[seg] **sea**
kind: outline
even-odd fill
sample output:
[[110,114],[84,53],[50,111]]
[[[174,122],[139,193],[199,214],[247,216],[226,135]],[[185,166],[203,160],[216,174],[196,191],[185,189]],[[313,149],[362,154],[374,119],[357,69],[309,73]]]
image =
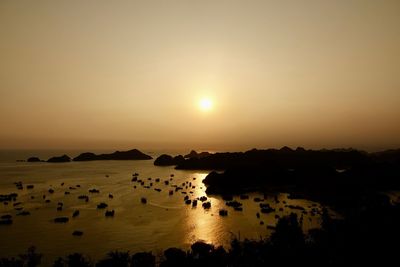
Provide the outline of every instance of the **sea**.
[[[150,252],[160,257],[166,248],[177,247],[187,251],[194,242],[201,241],[228,249],[233,238],[258,240],[266,238],[270,235],[279,217],[295,212],[302,218],[302,227],[305,232],[320,226],[321,217],[310,213],[312,208],[321,208],[319,203],[306,200],[288,198],[288,194],[282,191],[274,194],[249,193],[249,199],[241,200],[238,195],[233,198],[243,204],[243,211],[238,211],[226,206],[225,201],[219,196],[205,194],[206,187],[202,181],[210,171],[194,170],[177,170],[172,167],[162,167],[154,166],[154,160],[99,161],[58,163],[32,163],[21,161],[33,156],[46,160],[51,157],[65,154],[74,157],[85,151],[59,150],[0,150],[0,194],[18,193],[16,202],[0,203],[0,216],[11,215],[14,223],[7,225],[0,225],[0,257],[16,257],[33,245],[43,256],[42,262],[45,266],[52,264],[56,258],[65,256],[76,252],[84,254],[93,260],[103,258],[109,251]],[[200,200],[196,208],[184,202],[186,196],[192,200],[205,196],[211,203],[211,209],[204,209]],[[264,199],[262,203],[268,203],[277,211],[257,216],[260,211],[259,203],[253,200],[258,197]],[[169,151],[141,150],[154,158]],[[145,182],[144,186],[132,180],[134,172]],[[54,219],[60,217],[69,217],[68,223],[55,223]],[[289,208],[288,205],[304,207],[308,213]],[[228,216],[219,216],[220,209],[228,210]],[[97,205],[103,202],[109,206],[104,209],[98,209]],[[113,217],[105,217],[106,210],[115,212]],[[77,198],[82,195],[88,195],[89,201]],[[73,218],[72,213],[79,209],[79,216]],[[82,236],[71,235],[75,231],[83,232]],[[23,189],[17,189],[17,182],[22,182]],[[90,151],[97,153],[110,153],[114,151]],[[16,215],[26,210],[30,215]],[[92,189],[97,189],[100,193],[88,193]],[[175,186],[184,187],[175,193]],[[148,200],[146,204],[142,203],[141,198]],[[26,185],[33,185],[33,189],[28,189]],[[61,206],[61,210],[56,209]]]

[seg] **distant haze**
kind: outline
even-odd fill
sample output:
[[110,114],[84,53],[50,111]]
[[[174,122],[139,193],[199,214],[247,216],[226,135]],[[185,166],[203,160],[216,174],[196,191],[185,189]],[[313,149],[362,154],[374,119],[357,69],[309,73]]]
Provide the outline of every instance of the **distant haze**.
[[[0,148],[30,149],[35,148],[116,148],[190,148],[224,150],[246,149],[256,147],[304,146],[312,148],[325,147],[354,147],[370,150],[376,150],[400,146],[400,1],[371,0],[301,1],[66,1],[29,1],[1,0],[0,5]],[[198,103],[204,97],[213,102],[212,110],[206,111],[199,110]]]

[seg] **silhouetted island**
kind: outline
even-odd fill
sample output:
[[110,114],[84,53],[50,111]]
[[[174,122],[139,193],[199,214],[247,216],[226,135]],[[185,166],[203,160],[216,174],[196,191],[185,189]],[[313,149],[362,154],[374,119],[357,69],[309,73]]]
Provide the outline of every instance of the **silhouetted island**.
[[85,161],[106,160],[148,160],[152,159],[152,157],[143,153],[140,151],[136,149],[131,149],[133,150],[125,151],[117,151],[113,153],[109,154],[101,154],[97,155],[93,153],[89,152],[83,153],[73,159],[73,161]]
[[31,157],[27,159],[27,162],[42,162],[42,160],[40,158],[36,157]]
[[50,163],[55,163],[70,162],[71,160],[71,158],[69,156],[65,155],[57,157],[52,157],[46,161]]
[[208,152],[204,152],[198,153],[194,150],[191,150],[190,153],[183,156],[182,155],[178,155],[174,157],[170,155],[164,154],[161,155],[155,160],[154,165],[157,166],[173,166],[180,165],[185,163],[185,159],[197,159],[206,157],[210,155],[212,155]]
[[202,157],[190,157],[176,165],[176,169],[187,169],[212,170],[203,181],[207,186],[206,193],[224,195],[241,194],[247,192],[261,192],[272,191],[289,192],[292,198],[305,198],[333,206],[339,209],[347,209],[348,203],[375,192],[400,189],[400,150],[392,150],[375,153],[369,153],[355,149],[309,150],[302,148],[292,149],[288,147],[276,149],[259,150],[255,149],[244,152],[222,153],[217,153]]
[[164,154],[160,156],[154,161],[154,165],[157,166],[172,166],[180,164],[185,161],[184,157],[181,155],[180,155],[173,157],[169,155],[165,154]]
[[211,153],[204,151],[206,152],[202,152],[198,153],[194,150],[190,150],[192,151],[190,153],[185,155],[184,158],[189,158],[187,159],[194,158],[201,158],[211,155]]

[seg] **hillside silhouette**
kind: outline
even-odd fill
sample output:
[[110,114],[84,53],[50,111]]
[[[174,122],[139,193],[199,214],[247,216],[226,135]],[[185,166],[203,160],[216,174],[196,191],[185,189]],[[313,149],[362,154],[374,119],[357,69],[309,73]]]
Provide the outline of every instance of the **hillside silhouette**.
[[213,194],[226,195],[239,194],[247,192],[263,192],[270,191],[289,192],[293,198],[305,198],[321,202],[341,209],[349,207],[349,202],[369,194],[382,191],[400,189],[400,150],[391,150],[375,153],[369,153],[355,149],[307,150],[303,148],[291,149],[287,147],[276,149],[259,150],[255,149],[243,152],[209,154],[203,157],[192,157],[178,163],[175,169],[206,170],[212,170],[203,181],[207,186],[207,194]]

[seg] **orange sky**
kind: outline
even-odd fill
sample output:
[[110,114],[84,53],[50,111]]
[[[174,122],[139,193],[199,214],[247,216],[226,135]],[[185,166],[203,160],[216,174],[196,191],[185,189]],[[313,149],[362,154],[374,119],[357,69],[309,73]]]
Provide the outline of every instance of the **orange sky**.
[[[0,148],[168,148],[175,147],[226,150],[245,149],[253,147],[279,147],[284,145],[312,147],[355,147],[372,150],[400,146],[400,1],[351,0],[335,1],[89,1],[3,1],[0,6]],[[198,103],[203,97],[213,101],[213,108],[206,112],[199,109]]]

